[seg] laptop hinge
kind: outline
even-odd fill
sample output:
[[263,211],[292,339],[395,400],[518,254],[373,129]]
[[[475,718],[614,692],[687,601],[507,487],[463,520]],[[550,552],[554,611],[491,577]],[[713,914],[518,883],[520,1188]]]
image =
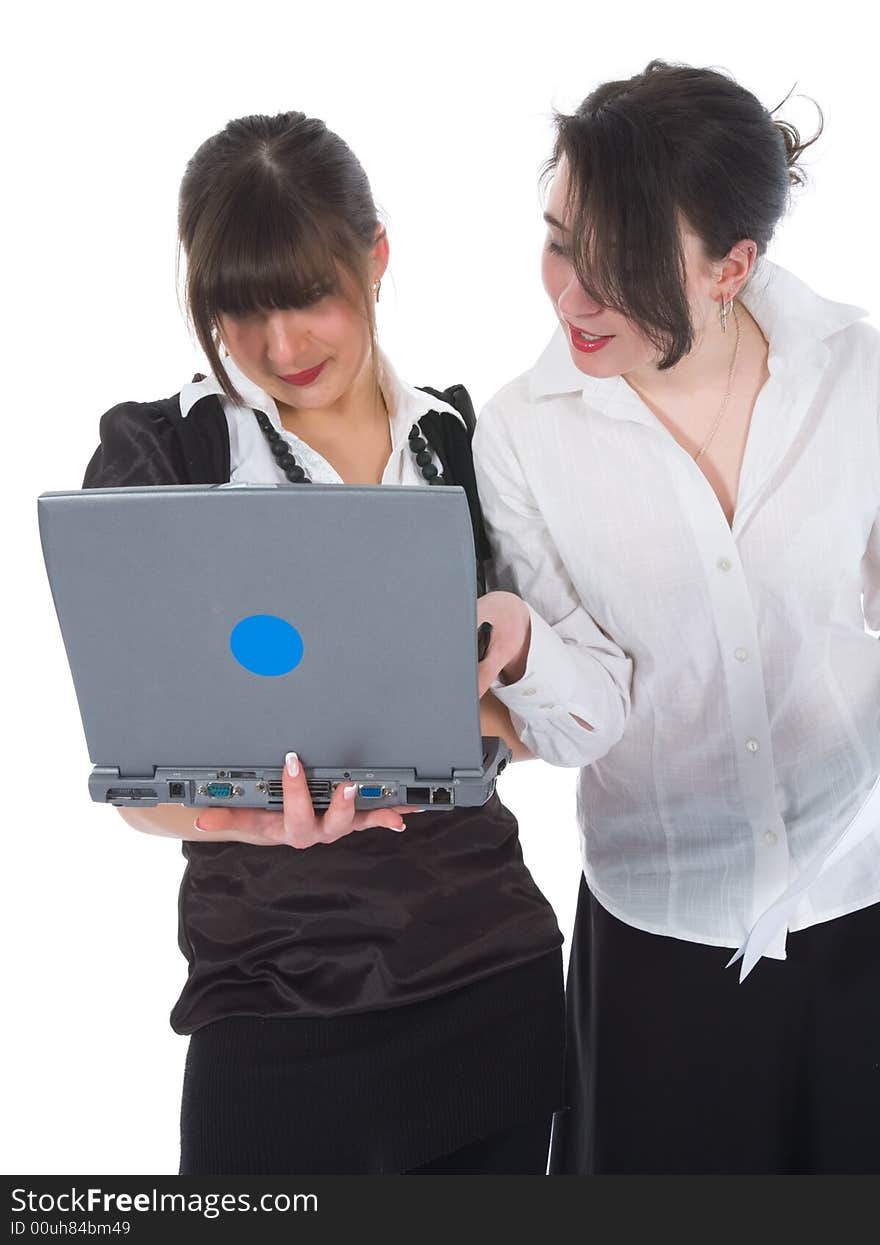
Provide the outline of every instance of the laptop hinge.
[[103,767],[97,768],[95,772],[109,779],[115,778],[124,779],[154,780],[156,775],[156,771],[155,767],[150,767],[146,773],[143,769],[133,769],[123,766],[120,767]]

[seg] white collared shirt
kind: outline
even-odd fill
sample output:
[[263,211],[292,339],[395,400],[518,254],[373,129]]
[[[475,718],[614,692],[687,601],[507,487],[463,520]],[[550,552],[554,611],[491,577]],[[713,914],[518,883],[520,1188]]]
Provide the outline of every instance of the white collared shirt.
[[[711,487],[693,460],[621,377],[593,380],[576,369],[561,327],[534,368],[501,390],[480,413],[474,443],[478,485],[495,554],[494,585],[521,594],[532,610],[532,640],[525,677],[515,685],[495,687],[525,745],[552,764],[579,767],[578,810],[586,881],[611,914],[638,928],[707,944],[738,947],[757,920],[831,844],[864,799],[880,769],[880,646],[865,627],[880,631],[880,334],[860,321],[865,312],[820,298],[794,276],[763,260],[741,299],[769,341],[769,378],[758,396],[749,431],[732,530]],[[785,924],[798,930],[880,900],[880,823],[812,883]],[[766,955],[784,957],[785,927],[767,940]]]
[[[253,414],[253,408],[263,411],[288,444],[298,463],[314,483],[342,483],[341,477],[326,459],[299,437],[282,426],[275,400],[250,381],[228,357],[225,366],[230,379],[243,400],[243,406],[235,403],[225,395],[216,377],[211,374],[182,388],[179,400],[181,414],[184,418],[201,398],[211,395],[220,397],[228,425],[230,448],[230,483],[273,483],[287,479],[271,452],[268,443]],[[386,356],[380,353],[380,385],[389,414],[392,449],[381,480],[382,484],[405,485],[425,485],[425,480],[409,446],[408,435],[414,423],[430,410],[449,411],[463,423],[462,417],[452,406],[405,383],[397,375]],[[434,456],[438,471],[443,469]]]

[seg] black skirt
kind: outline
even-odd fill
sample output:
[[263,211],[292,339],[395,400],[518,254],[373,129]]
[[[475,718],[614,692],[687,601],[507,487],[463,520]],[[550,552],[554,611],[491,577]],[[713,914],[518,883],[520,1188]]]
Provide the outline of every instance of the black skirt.
[[789,934],[785,961],[762,959],[745,981],[739,983],[739,965],[726,969],[732,951],[634,929],[606,912],[582,879],[569,966],[568,991],[567,1109],[554,1120],[551,1174],[774,1174],[875,1173],[880,1171],[880,963],[880,904]]
[[511,1127],[548,1118],[563,1102],[564,1009],[561,950],[425,1002],[373,1012],[329,1018],[229,1017],[201,1026],[190,1039],[184,1082],[181,1121],[181,1175],[398,1174]]

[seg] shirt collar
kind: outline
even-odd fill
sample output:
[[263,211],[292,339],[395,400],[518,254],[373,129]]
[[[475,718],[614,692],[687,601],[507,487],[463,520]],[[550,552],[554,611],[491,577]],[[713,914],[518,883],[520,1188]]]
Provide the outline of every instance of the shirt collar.
[[[453,406],[428,394],[401,380],[385,354],[379,351],[379,381],[389,412],[393,450],[408,442],[408,435],[414,423],[430,410],[441,410],[452,414],[464,425],[463,417]],[[242,406],[263,411],[277,430],[283,431],[275,401],[246,377],[237,367],[231,358],[226,358],[224,365],[231,381],[243,400]],[[225,398],[220,382],[212,373],[181,388],[179,400],[181,416],[185,418],[199,401],[210,396]]]
[[[763,258],[741,296],[742,302],[761,328],[769,344],[768,368],[772,372],[782,364],[821,347],[821,355],[827,358],[827,338],[867,315],[866,310],[822,298],[790,272]],[[560,325],[529,374],[529,388],[532,399],[579,392],[593,405],[607,410],[621,394],[621,387],[630,388],[620,377],[599,379],[587,376],[577,368],[571,358],[567,336]]]

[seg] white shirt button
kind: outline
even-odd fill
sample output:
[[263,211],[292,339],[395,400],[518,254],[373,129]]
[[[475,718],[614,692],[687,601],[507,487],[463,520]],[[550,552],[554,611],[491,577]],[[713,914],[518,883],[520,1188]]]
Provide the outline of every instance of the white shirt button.
[[527,696],[531,696],[536,694],[536,689],[532,687],[523,689],[522,695]]
[[743,647],[739,647],[735,649],[734,656],[740,662],[745,662],[748,658],[748,650]]
[[778,836],[773,830],[768,830],[764,836],[765,843],[769,846],[774,846],[778,841]]
[[717,564],[718,569],[724,572],[729,572],[732,568],[732,561],[726,557],[719,557]]
[[553,703],[544,703],[539,706],[543,710],[549,710],[555,707]]
[[749,752],[753,754],[759,752],[759,743],[755,738],[751,738],[746,741],[746,747]]

